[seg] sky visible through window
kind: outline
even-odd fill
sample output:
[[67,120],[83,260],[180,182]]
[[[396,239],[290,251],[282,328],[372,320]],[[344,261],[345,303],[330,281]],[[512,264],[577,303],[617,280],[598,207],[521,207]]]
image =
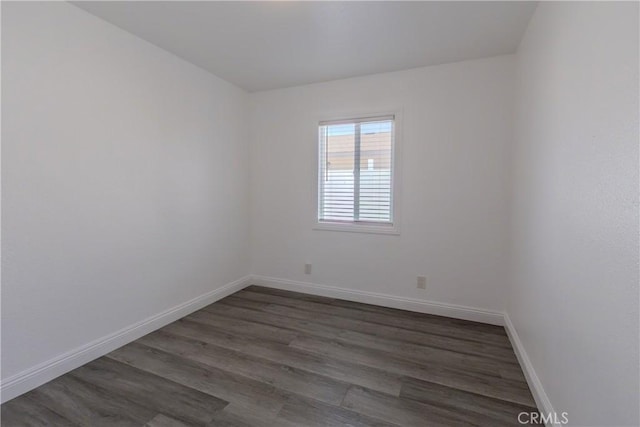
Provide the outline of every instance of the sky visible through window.
[[[392,123],[389,121],[382,121],[378,122],[369,122],[361,124],[361,134],[367,134],[375,133],[390,132],[391,131]],[[355,130],[355,126],[352,122],[348,124],[342,124],[332,125],[328,126],[327,132],[329,137],[349,135],[354,134]]]

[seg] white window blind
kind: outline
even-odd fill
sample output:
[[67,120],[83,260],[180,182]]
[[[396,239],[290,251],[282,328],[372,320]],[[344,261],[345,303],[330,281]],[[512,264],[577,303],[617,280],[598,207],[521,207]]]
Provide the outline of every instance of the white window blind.
[[323,122],[319,123],[319,181],[318,220],[322,222],[353,223],[377,225],[393,225],[393,186],[394,116],[379,117]]

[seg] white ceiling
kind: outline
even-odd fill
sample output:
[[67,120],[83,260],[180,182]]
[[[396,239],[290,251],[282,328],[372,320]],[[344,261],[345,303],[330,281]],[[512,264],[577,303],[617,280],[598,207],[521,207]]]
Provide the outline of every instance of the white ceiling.
[[535,8],[535,2],[286,2],[246,2],[86,1],[73,4],[193,63],[249,91],[257,91],[483,57],[514,53]]

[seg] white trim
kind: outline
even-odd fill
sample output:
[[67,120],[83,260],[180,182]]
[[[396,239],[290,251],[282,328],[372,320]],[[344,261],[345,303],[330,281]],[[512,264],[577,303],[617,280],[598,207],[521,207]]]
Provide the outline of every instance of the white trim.
[[385,294],[363,291],[292,280],[253,275],[252,282],[257,285],[273,288],[358,302],[375,305],[455,318],[502,326],[504,318],[501,312],[487,310],[465,306],[429,301],[418,299],[399,297]]
[[251,275],[248,275],[237,280],[183,303],[115,332],[86,344],[10,377],[3,381],[0,387],[1,403],[5,402],[39,386],[59,376],[83,365],[143,336],[244,288],[250,284]]
[[[530,360],[513,324],[510,319],[508,313],[504,313],[504,325],[508,336],[524,374],[539,411],[544,414],[554,414],[556,413]],[[556,426],[561,424],[547,424],[547,427]]]
[[360,123],[364,122],[387,121],[394,120],[395,118],[394,114],[388,114],[384,115],[356,115],[356,117],[347,118],[345,117],[335,120],[322,120],[319,122],[319,126],[345,124]]
[[357,232],[362,233],[377,234],[400,235],[399,229],[394,225],[385,224],[377,225],[363,225],[355,223],[340,223],[325,221],[321,222],[317,222],[313,229],[314,230],[349,232]]

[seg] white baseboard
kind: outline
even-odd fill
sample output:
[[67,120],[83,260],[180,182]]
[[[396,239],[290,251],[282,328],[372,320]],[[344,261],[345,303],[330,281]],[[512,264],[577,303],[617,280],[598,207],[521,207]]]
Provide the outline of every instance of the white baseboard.
[[252,275],[252,281],[255,285],[340,299],[424,313],[461,319],[502,326],[504,319],[502,312],[493,311],[464,306],[400,297],[384,294],[336,287],[307,282],[303,282],[257,275]]
[[[504,313],[504,325],[508,336],[513,347],[518,360],[522,369],[539,411],[544,414],[555,414],[555,411],[532,364],[520,339],[514,326],[507,313]],[[547,424],[547,427],[555,426],[557,424]]]
[[252,276],[248,275],[214,290],[136,323],[63,354],[55,358],[12,376],[3,381],[0,387],[1,402],[3,403],[37,387],[63,374],[81,366],[145,335],[244,288],[250,284]]

